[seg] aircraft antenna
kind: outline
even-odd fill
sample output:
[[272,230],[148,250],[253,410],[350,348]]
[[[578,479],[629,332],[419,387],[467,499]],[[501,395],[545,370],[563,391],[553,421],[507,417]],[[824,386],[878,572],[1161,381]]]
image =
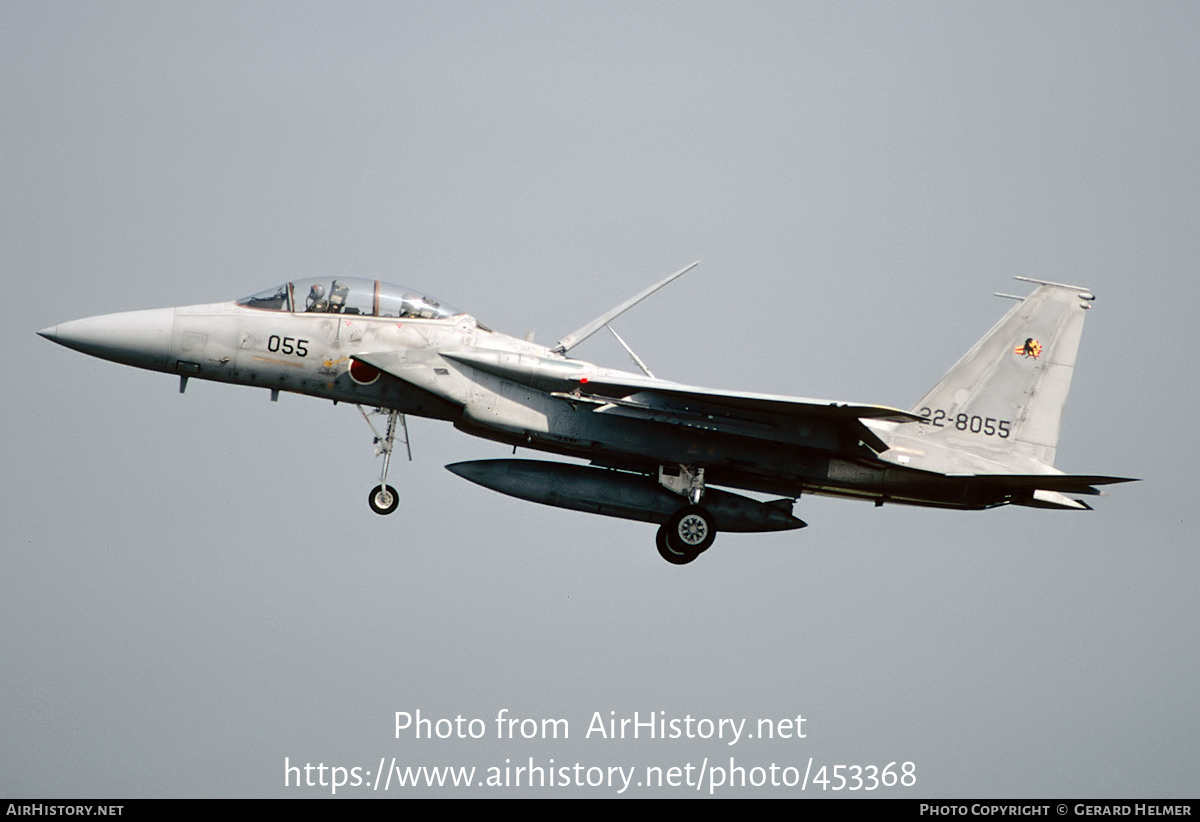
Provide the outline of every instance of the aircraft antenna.
[[590,336],[624,312],[698,265],[700,261],[696,261],[646,289],[568,335],[560,340],[550,351],[556,353],[563,354]]
[[649,378],[655,379],[653,374],[644,363],[631,348],[615,330],[611,325],[606,324],[605,326],[612,334],[617,341],[626,351],[641,371]]

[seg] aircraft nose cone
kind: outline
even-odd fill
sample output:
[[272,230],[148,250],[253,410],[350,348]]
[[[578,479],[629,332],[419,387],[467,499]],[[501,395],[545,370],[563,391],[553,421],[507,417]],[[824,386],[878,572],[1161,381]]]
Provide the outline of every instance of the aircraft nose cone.
[[174,309],[152,309],[91,317],[50,326],[37,332],[42,337],[64,346],[96,357],[145,368],[156,368],[164,366],[168,358],[174,319]]

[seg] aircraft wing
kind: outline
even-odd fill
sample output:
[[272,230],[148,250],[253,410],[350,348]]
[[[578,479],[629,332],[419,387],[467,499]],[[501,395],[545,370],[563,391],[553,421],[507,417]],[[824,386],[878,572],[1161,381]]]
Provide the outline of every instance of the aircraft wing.
[[626,408],[642,407],[655,411],[673,410],[681,412],[735,414],[739,412],[748,412],[754,415],[815,418],[837,420],[862,419],[866,418],[900,422],[917,421],[921,418],[906,411],[885,406],[745,392],[724,391],[671,383],[645,384],[606,379],[588,381],[558,395],[568,399],[617,403]]
[[[862,423],[863,419],[909,422],[921,420],[919,416],[903,410],[885,406],[746,392],[723,391],[610,371],[580,361],[524,355],[474,348],[441,352],[446,358],[526,385],[572,403],[591,406],[593,413],[630,417],[739,436],[775,438],[779,431],[823,429],[830,444],[846,440],[860,441],[877,453],[887,450],[886,444]],[[843,431],[847,436],[837,436],[835,431]]]
[[[507,379],[573,403],[590,407],[593,413],[630,417],[739,436],[774,438],[773,431],[819,428],[838,441],[834,431],[849,433],[852,440],[861,441],[877,453],[886,450],[886,444],[861,421],[865,419],[912,423],[923,418],[906,411],[886,406],[746,392],[723,391],[610,371],[582,361],[471,347],[439,351],[440,358]],[[395,352],[357,353],[354,358],[453,402],[464,403],[467,396],[454,396],[435,374],[439,371],[432,362],[414,361]]]
[[922,417],[903,410],[885,406],[746,392],[733,392],[687,385],[633,375],[590,375],[588,364],[577,361],[544,358],[478,349],[442,352],[445,357],[548,392],[566,399],[603,404],[618,403],[623,407],[644,407],[649,410],[673,410],[683,412],[714,412],[725,414],[732,412],[831,419],[858,419],[867,418],[901,422],[919,421]]

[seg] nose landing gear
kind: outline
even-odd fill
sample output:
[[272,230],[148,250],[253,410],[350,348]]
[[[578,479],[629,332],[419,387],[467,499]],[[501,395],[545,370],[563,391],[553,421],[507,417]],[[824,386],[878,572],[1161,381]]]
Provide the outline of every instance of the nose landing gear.
[[[377,408],[369,415],[361,406],[357,407],[374,433],[375,455],[384,457],[379,484],[372,489],[368,497],[368,503],[372,511],[381,515],[391,514],[397,509],[399,502],[399,495],[395,488],[386,483],[390,465],[390,459],[396,438],[397,426],[402,430],[402,441],[406,447],[409,460],[412,459],[405,415],[395,410]],[[387,414],[386,433],[381,436],[370,419],[373,414]]]

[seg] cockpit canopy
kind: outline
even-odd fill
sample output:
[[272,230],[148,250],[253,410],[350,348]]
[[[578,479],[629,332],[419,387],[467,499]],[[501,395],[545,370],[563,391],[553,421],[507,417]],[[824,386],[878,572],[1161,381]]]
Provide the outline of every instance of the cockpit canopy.
[[403,287],[374,280],[351,278],[312,278],[289,282],[239,300],[238,304],[250,308],[301,313],[328,313],[398,318],[445,319],[465,313],[456,308]]

